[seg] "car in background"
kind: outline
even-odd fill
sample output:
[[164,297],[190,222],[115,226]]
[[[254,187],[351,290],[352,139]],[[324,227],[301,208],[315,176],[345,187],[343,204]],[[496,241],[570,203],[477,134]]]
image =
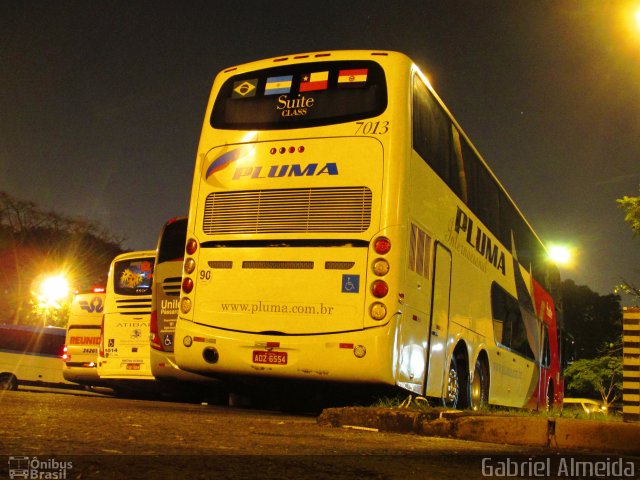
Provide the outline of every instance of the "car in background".
[[569,398],[565,397],[563,400],[563,410],[580,413],[585,413],[589,415],[596,414],[601,414],[605,415],[608,414],[608,407],[606,406],[600,401],[592,399],[582,398]]

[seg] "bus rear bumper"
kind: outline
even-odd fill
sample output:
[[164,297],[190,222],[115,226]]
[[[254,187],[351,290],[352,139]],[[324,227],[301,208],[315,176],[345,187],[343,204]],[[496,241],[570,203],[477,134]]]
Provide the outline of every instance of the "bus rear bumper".
[[394,385],[394,337],[388,332],[394,332],[396,328],[375,328],[358,331],[309,336],[259,335],[234,332],[232,336],[226,331],[182,321],[176,334],[175,355],[177,365],[183,369],[206,375],[223,377],[231,375],[268,377],[324,381]]
[[162,352],[152,349],[150,355],[151,371],[154,377],[158,380],[178,381],[200,383],[216,383],[215,379],[195,374],[191,372],[180,369],[175,362],[175,357],[173,353],[166,352]]
[[100,379],[96,367],[70,367],[66,365],[63,368],[63,375],[64,379],[70,382],[78,383],[84,385],[94,385],[98,383]]

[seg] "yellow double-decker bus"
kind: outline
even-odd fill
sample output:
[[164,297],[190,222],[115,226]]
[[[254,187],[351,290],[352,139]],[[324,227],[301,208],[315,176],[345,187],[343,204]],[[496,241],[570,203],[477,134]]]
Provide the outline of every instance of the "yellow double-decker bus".
[[555,302],[557,272],[547,263],[544,246],[416,65],[404,54],[382,51],[332,51],[277,57],[225,69],[215,78],[198,149],[190,205],[179,317],[175,337],[175,357],[180,368],[207,375],[231,378],[302,380],[396,386],[459,407],[476,407],[489,403],[522,407],[555,404],[562,398]]

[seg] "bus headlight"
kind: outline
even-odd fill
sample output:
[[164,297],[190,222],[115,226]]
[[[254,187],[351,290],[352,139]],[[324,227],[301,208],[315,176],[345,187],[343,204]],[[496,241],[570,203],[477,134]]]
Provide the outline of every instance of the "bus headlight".
[[182,297],[182,298],[180,302],[180,309],[181,313],[185,314],[189,313],[192,307],[192,303],[190,299],[186,297]]
[[376,302],[371,305],[370,310],[370,316],[375,320],[383,320],[385,317],[387,312],[387,308],[386,307],[383,303],[379,302]]
[[184,265],[184,272],[187,274],[191,274],[195,270],[196,264],[195,260],[190,257],[185,260]]

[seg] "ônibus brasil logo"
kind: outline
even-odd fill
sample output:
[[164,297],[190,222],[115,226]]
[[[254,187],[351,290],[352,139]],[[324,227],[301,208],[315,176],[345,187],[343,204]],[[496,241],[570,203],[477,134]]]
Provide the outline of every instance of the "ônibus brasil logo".
[[9,478],[14,479],[18,478],[23,479],[47,479],[64,480],[71,477],[68,476],[69,470],[73,469],[73,462],[69,461],[61,461],[51,458],[43,460],[37,457],[21,456],[10,456],[8,460]]

